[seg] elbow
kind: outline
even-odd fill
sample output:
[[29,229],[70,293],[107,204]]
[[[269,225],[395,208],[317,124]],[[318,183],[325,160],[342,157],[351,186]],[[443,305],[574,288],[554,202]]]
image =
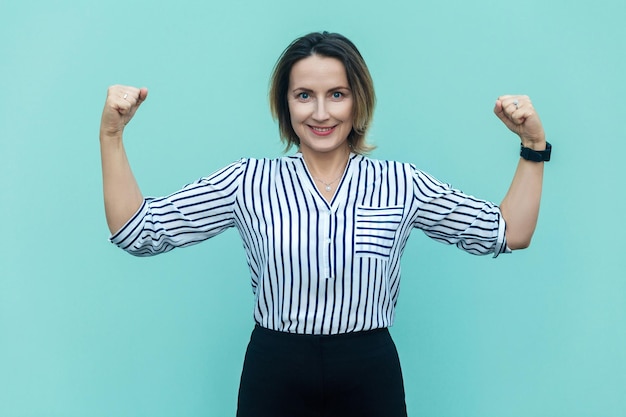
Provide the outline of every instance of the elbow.
[[511,238],[507,237],[507,246],[512,250],[520,250],[525,249],[529,247],[531,243],[531,237],[525,238]]
[[519,250],[529,248],[536,226],[536,218],[528,220],[523,218],[521,222],[518,218],[507,218],[504,209],[502,214],[505,220],[505,236],[508,247],[512,250]]

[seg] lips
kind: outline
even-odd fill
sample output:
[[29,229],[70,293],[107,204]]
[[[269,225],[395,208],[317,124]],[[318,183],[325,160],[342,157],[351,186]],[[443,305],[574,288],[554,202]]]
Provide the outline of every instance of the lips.
[[321,127],[308,125],[309,128],[315,135],[320,136],[325,136],[329,135],[335,130],[335,126],[329,127]]

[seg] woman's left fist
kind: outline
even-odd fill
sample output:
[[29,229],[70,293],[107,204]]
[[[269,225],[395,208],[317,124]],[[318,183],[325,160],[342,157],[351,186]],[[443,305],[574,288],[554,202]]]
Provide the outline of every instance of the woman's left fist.
[[545,147],[545,133],[540,118],[535,110],[529,97],[524,95],[504,95],[497,98],[493,112],[510,130],[518,135],[524,147],[535,148],[543,150]]

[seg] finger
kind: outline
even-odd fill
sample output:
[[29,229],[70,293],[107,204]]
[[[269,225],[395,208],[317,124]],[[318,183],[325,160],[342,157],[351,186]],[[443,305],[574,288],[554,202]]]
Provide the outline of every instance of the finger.
[[509,96],[501,100],[504,109],[506,109],[506,113],[509,114],[513,112],[518,109],[522,104],[520,97],[516,96]]
[[130,105],[130,102],[124,99],[125,94],[127,96],[119,86],[114,86],[109,88],[107,96],[105,108],[109,108],[114,110],[119,113],[123,113],[127,111]]
[[533,108],[531,107],[532,108],[525,107],[527,108],[521,109],[521,108],[517,110],[511,115],[511,119],[515,124],[519,125],[524,124],[527,120],[531,118],[536,114]]
[[138,89],[138,88],[127,86],[117,85],[110,87],[107,101],[121,114],[132,114],[147,97],[147,88]]
[[148,90],[146,87],[142,87],[139,91],[139,100],[142,102],[146,100],[148,95]]
[[505,103],[502,98],[503,97],[499,97],[496,101],[494,108],[494,112],[499,119],[507,125],[511,124],[510,115],[510,110],[507,114],[506,105]]
[[121,85],[114,85],[108,88],[108,95],[111,96],[117,96],[123,98],[125,94],[129,94],[134,93],[139,90],[135,88],[136,87]]
[[122,87],[119,91],[118,95],[119,94],[123,100],[125,100],[133,104],[135,104],[139,99],[140,94],[140,90],[136,88],[132,87]]
[[530,100],[526,99],[515,106],[515,110],[512,110],[511,115],[511,120],[516,124],[521,124],[526,123],[524,122],[535,114],[535,110]]
[[511,96],[502,96],[498,99],[501,103],[503,116],[507,117],[512,122],[517,125],[522,124],[534,111],[532,104],[527,96],[509,95]]
[[143,88],[137,90],[137,94],[135,98],[135,103],[136,107],[138,107],[147,99],[148,93],[148,89],[144,87],[141,87]]
[[516,99],[521,101],[523,100],[528,101],[530,100],[528,96],[526,95],[502,95],[498,97],[498,100],[502,101],[507,103]]
[[123,93],[122,99],[130,103],[132,107],[137,108],[145,101],[148,95],[148,89],[144,87],[140,89],[131,89],[125,90],[124,95]]
[[523,124],[524,123],[526,119],[523,112],[517,110],[513,112],[508,116],[510,121],[515,125],[519,126]]

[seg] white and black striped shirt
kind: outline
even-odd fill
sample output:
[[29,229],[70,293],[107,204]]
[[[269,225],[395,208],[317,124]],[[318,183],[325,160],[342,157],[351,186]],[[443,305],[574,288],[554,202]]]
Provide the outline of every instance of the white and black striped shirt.
[[334,334],[392,326],[400,281],[400,258],[412,228],[419,228],[435,240],[451,244],[473,254],[508,253],[505,237],[505,225],[498,207],[491,203],[469,196],[442,183],[410,164],[375,160],[353,153],[333,199],[329,204],[318,191],[301,154],[275,159],[242,159],[164,198],[146,198],[140,209],[118,233],[111,237],[112,242],[135,256],[148,256],[195,244],[233,227],[237,228],[242,238],[250,271],[255,300],[254,319],[259,325],[274,330],[305,334]]

